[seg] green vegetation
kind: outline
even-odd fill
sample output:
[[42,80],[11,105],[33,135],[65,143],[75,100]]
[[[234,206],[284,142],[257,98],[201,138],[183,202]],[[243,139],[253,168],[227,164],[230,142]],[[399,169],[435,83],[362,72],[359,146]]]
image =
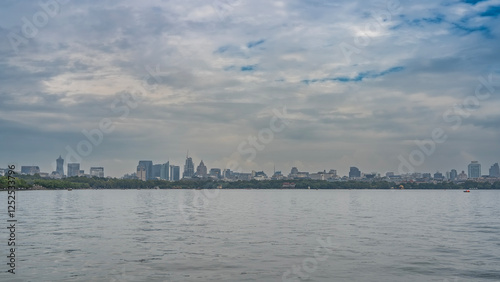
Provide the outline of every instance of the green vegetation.
[[[38,174],[33,176],[21,175],[17,176],[15,185],[19,188],[30,188],[36,185],[48,189],[65,189],[69,188],[80,189],[151,189],[157,187],[161,189],[193,189],[197,188],[208,189],[215,189],[219,185],[226,189],[243,189],[247,188],[258,189],[281,189],[284,182],[293,182],[296,184],[295,189],[306,189],[309,187],[312,189],[389,189],[393,187],[396,189],[400,186],[392,182],[380,181],[367,182],[361,181],[347,181],[331,182],[307,179],[301,180],[280,180],[258,181],[257,180],[245,181],[226,182],[210,180],[183,180],[172,182],[157,180],[142,181],[138,180],[94,177],[90,178],[84,177],[73,177],[61,179],[43,179]],[[500,182],[491,183],[482,183],[467,181],[468,182],[457,184],[449,182],[444,182],[436,184],[430,183],[403,183],[405,189],[468,189],[472,188],[485,189],[500,189]],[[7,177],[0,177],[0,189],[6,189],[8,185]]]

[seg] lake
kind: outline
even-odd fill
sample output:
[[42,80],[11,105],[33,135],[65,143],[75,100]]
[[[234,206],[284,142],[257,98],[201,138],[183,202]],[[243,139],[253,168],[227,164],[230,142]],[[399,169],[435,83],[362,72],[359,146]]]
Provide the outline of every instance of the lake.
[[[454,190],[253,190],[109,190],[17,191],[16,196],[16,275],[7,273],[9,229],[4,228],[0,231],[2,270],[0,281],[449,281],[500,281],[500,191],[474,190],[470,193]],[[7,227],[7,193],[3,193],[1,219]]]

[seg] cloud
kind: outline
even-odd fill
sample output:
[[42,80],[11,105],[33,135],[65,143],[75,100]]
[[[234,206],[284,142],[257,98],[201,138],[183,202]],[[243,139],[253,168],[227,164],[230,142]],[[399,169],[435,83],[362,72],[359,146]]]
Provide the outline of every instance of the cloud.
[[[106,164],[106,172],[116,177],[133,171],[139,159],[150,158],[159,163],[170,159],[173,164],[181,165],[187,148],[210,167],[223,167],[240,143],[269,125],[274,110],[286,106],[294,124],[274,136],[251,164],[243,164],[243,170],[271,170],[274,162],[279,170],[289,171],[289,164],[300,163],[310,170],[336,169],[345,174],[353,164],[364,170],[382,172],[397,169],[397,156],[414,150],[413,140],[429,138],[431,130],[438,126],[445,128],[450,136],[448,143],[439,149],[447,157],[454,151],[461,153],[451,158],[430,158],[420,169],[444,171],[459,163],[465,167],[471,161],[462,156],[473,156],[484,163],[500,161],[490,153],[499,139],[495,132],[497,93],[481,103],[460,128],[452,132],[442,117],[444,112],[473,94],[479,82],[478,77],[498,74],[500,40],[498,6],[492,1],[402,2],[399,9],[390,11],[386,1],[293,1],[273,2],[258,0],[216,8],[205,1],[89,1],[68,2],[35,35],[20,44],[16,54],[7,36],[13,33],[23,36],[23,17],[32,20],[35,13],[42,10],[37,1],[5,1],[0,4],[0,71],[1,168],[7,159],[41,166],[42,170],[50,171],[49,163],[63,153],[66,145],[74,146],[84,137],[80,131],[98,128],[100,119],[109,118],[117,128],[84,160],[84,165]],[[349,63],[338,46],[344,42],[356,48]],[[469,131],[484,137],[481,147],[467,136]],[[140,89],[143,98],[136,103],[125,99]],[[112,107],[114,102],[129,109],[125,118],[120,118],[125,112]]]

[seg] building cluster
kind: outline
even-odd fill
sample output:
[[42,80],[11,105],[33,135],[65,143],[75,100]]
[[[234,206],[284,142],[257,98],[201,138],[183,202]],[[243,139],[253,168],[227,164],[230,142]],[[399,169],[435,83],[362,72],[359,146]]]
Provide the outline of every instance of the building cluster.
[[[177,181],[181,179],[208,179],[228,181],[249,180],[294,180],[305,179],[331,181],[346,181],[350,180],[371,181],[375,180],[380,181],[407,182],[434,183],[445,181],[460,182],[471,180],[482,182],[491,182],[500,181],[500,171],[498,163],[493,164],[489,169],[488,174],[482,174],[481,164],[477,161],[473,161],[467,166],[467,171],[463,170],[459,173],[455,168],[445,173],[437,172],[433,174],[429,173],[409,173],[401,175],[397,175],[393,172],[387,172],[384,177],[375,172],[367,173],[363,173],[356,167],[350,167],[348,176],[338,176],[336,170],[331,169],[327,172],[326,170],[314,173],[299,171],[297,167],[292,167],[289,174],[285,175],[280,171],[275,171],[270,177],[263,171],[237,172],[229,169],[211,168],[209,171],[202,159],[197,167],[190,156],[186,156],[185,162],[182,173],[180,166],[175,165],[171,165],[169,161],[159,164],[154,164],[149,160],[140,160],[137,166],[135,172],[124,175],[122,179],[154,180]],[[104,171],[104,167],[91,167],[88,174],[80,167],[80,163],[67,163],[67,173],[64,172],[64,159],[60,155],[56,162],[56,170],[51,173],[47,173],[41,172],[39,166],[21,166],[19,174],[30,175],[39,174],[41,177],[58,179],[68,177],[105,177]],[[0,168],[0,176],[5,175],[8,170]]]
[[463,182],[469,180],[480,182],[491,182],[500,181],[500,169],[498,163],[493,164],[489,169],[488,174],[482,174],[481,164],[477,161],[471,161],[467,168],[467,172],[463,169],[459,174],[456,169],[452,169],[444,174],[440,172],[437,172],[433,174],[429,173],[412,173],[401,175],[395,175],[391,172],[389,172],[385,175],[391,180],[397,182],[411,181],[418,182],[428,183],[429,182],[433,183],[445,181],[459,182]]
[[[37,174],[44,178],[50,178],[59,179],[67,177],[81,176],[86,177],[104,177],[104,167],[90,167],[89,173],[85,175],[85,171],[80,168],[80,163],[67,163],[67,174],[64,173],[64,159],[60,156],[56,161],[56,170],[50,173],[41,172],[39,166],[21,166],[20,174],[25,175],[33,175]],[[3,176],[8,170],[0,169],[0,176]]]
[[469,164],[467,172],[463,171],[459,174],[455,168],[445,174],[438,172],[433,174],[429,173],[412,173],[401,175],[397,175],[392,172],[387,172],[384,177],[379,173],[374,172],[368,173],[362,173],[358,167],[350,167],[348,176],[338,176],[337,170],[333,169],[312,173],[303,171],[299,171],[297,167],[292,167],[289,174],[285,175],[280,171],[275,171],[270,177],[263,171],[238,172],[227,169],[214,168],[208,169],[202,159],[197,167],[190,156],[186,156],[185,164],[181,175],[179,166],[172,165],[168,162],[161,164],[155,164],[151,161],[144,160],[139,162],[135,173],[125,175],[123,178],[144,180],[143,181],[156,179],[174,181],[182,179],[208,179],[228,181],[249,180],[294,180],[305,179],[331,181],[329,182],[354,180],[365,181],[378,181],[411,182],[433,183],[445,181],[450,181],[457,182],[469,180],[494,182],[500,180],[500,174],[498,162],[491,166],[488,175],[482,175],[481,170],[481,165],[477,161],[473,161]]

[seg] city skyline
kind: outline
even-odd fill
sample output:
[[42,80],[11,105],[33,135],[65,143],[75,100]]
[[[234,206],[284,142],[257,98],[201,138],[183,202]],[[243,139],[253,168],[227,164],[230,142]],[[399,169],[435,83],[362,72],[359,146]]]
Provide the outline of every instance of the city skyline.
[[66,163],[80,163],[82,167],[103,166],[107,175],[118,177],[133,171],[141,159],[184,166],[184,152],[191,147],[193,160],[202,160],[210,167],[224,168],[234,163],[244,171],[297,167],[305,171],[319,171],[332,168],[347,176],[350,166],[357,166],[363,171],[397,171],[403,162],[409,162],[415,171],[433,172],[463,164],[457,171],[466,171],[470,160],[480,160],[484,171],[499,160],[500,56],[500,21],[498,3],[493,1],[421,1],[417,3],[394,1],[365,2],[339,1],[225,1],[220,5],[205,1],[191,1],[180,4],[173,1],[74,2],[47,0],[41,4],[37,1],[12,1],[3,3],[0,12],[0,79],[2,83],[0,110],[0,162],[4,167],[9,162],[39,166],[42,171],[56,171],[54,156],[62,155]]
[[328,174],[326,169],[314,171],[300,170],[296,167],[292,167],[289,174],[286,173],[287,169],[277,169],[273,166],[273,173],[265,172],[265,170],[259,169],[248,171],[240,170],[232,170],[229,168],[207,167],[201,159],[199,166],[195,166],[192,157],[186,154],[185,164],[182,172],[179,165],[171,164],[169,160],[165,163],[156,163],[150,160],[140,160],[134,172],[127,172],[120,176],[104,175],[104,167],[90,166],[89,173],[85,174],[80,163],[68,163],[67,168],[68,174],[64,175],[58,174],[65,160],[60,157],[56,159],[58,165],[55,171],[50,172],[41,170],[39,166],[29,165],[18,166],[18,172],[25,174],[31,174],[40,173],[52,178],[56,178],[78,176],[91,176],[121,178],[136,178],[143,181],[157,179],[174,181],[182,179],[199,178],[203,178],[216,175],[220,178],[225,178],[225,170],[242,174],[248,174],[249,172],[266,175],[272,175],[279,172],[282,176],[293,175],[302,175],[308,178],[310,174],[319,174],[323,173],[337,177],[359,178],[368,176],[373,177],[377,175],[381,176],[398,176],[414,174],[421,175],[425,178],[441,178],[451,180],[463,178],[468,179],[472,179],[486,177],[500,178],[500,171],[498,161],[484,170],[482,170],[480,161],[470,161],[466,169],[449,168],[438,170],[434,172],[424,171],[416,171],[409,173],[402,173],[391,171],[370,171],[361,169],[356,166],[349,166],[347,174],[338,173],[338,168],[328,168]]

